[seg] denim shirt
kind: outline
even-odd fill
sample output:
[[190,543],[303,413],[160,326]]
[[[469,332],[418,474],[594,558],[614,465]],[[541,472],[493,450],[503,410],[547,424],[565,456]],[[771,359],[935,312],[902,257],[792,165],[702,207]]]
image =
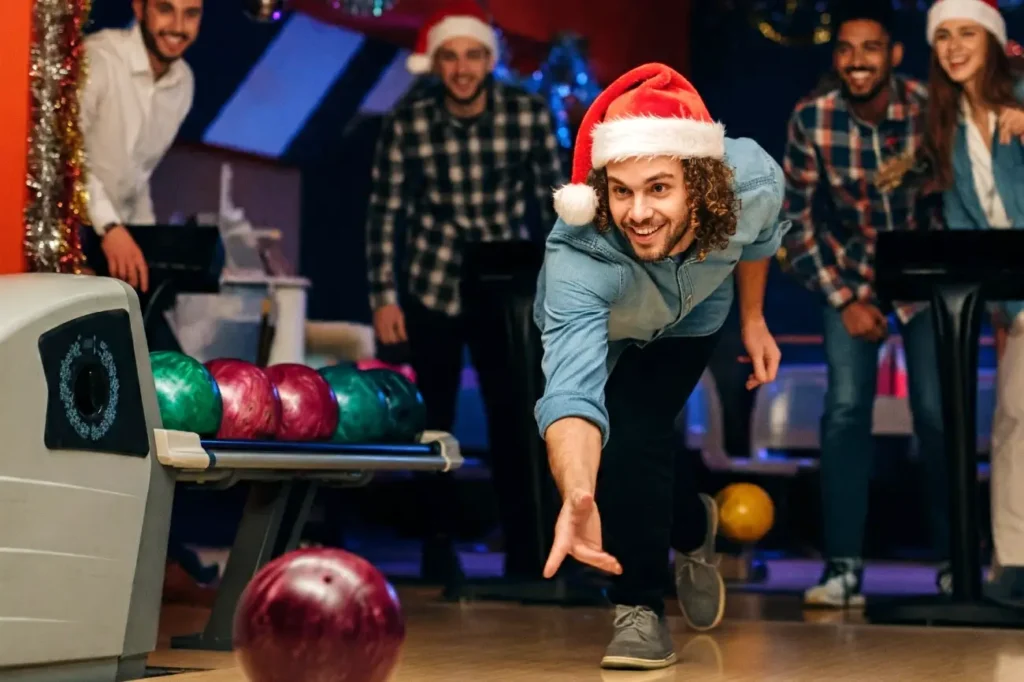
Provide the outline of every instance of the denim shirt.
[[[967,131],[965,121],[960,121],[955,133],[953,156],[953,186],[944,192],[944,218],[949,229],[990,229],[983,209],[976,192],[967,145]],[[992,167],[995,184],[1007,214],[1015,229],[1024,229],[1024,145],[1019,137],[1014,137],[1009,145],[1000,144],[998,127],[994,132],[992,149],[993,155]],[[1020,312],[1024,312],[1024,301],[995,302],[989,307],[1003,312],[1011,323]],[[1015,88],[1017,100],[1024,103],[1024,80],[1019,80]]]
[[544,351],[545,391],[534,410],[542,438],[550,424],[565,417],[583,417],[599,427],[605,444],[609,436],[608,417],[604,402],[604,385],[622,351],[632,343],[641,347],[658,338],[707,336],[716,332],[724,322],[735,296],[732,273],[739,260],[762,260],[774,256],[790,223],[779,220],[784,190],[783,170],[757,143],[746,139],[726,139],[726,161],[734,170],[734,189],[740,204],[737,227],[726,248],[709,253],[703,262],[690,254],[648,263],[636,260],[626,238],[615,227],[601,234],[593,224],[575,228],[558,220],[548,238],[534,305],[534,319],[540,330]]

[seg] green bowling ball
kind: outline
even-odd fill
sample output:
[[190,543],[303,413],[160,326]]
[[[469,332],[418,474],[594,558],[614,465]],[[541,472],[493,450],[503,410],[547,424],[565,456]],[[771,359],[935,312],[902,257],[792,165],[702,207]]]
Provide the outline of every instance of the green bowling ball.
[[217,431],[221,422],[223,409],[220,389],[209,371],[197,360],[181,353],[170,351],[150,352],[150,360],[162,422],[164,429],[195,432],[202,436],[213,436]]
[[426,408],[422,397],[415,384],[397,371],[381,368],[362,370],[371,377],[384,394],[388,407],[388,440],[395,442],[415,442],[426,427]]
[[318,371],[326,380],[335,394],[339,409],[338,425],[332,438],[334,442],[353,443],[372,443],[386,440],[388,425],[388,407],[384,394],[373,380],[352,363],[343,363],[322,368]]

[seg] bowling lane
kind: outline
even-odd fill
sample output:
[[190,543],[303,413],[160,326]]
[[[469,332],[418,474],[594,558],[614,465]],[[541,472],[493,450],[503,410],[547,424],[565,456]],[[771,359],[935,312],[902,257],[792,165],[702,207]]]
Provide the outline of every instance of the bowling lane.
[[[763,595],[733,594],[724,624],[711,635],[696,635],[687,629],[674,604],[669,606],[670,622],[681,663],[665,671],[630,673],[603,671],[596,667],[610,634],[609,612],[598,609],[565,609],[477,603],[460,605],[440,604],[420,592],[401,591],[408,620],[408,637],[403,660],[391,682],[436,682],[469,681],[534,682],[658,682],[704,680],[727,682],[819,682],[823,679],[907,682],[1017,682],[1024,678],[1024,641],[1018,632],[972,630],[970,638],[954,629],[894,628],[830,619],[819,622],[769,622],[762,619],[769,608]],[[164,678],[182,682],[246,682],[238,667]]]

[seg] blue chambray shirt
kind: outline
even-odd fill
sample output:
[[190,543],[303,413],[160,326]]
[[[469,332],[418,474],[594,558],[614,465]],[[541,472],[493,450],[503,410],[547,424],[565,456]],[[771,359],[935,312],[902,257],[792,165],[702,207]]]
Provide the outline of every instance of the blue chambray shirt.
[[725,249],[710,253],[702,263],[693,256],[644,264],[633,257],[627,241],[615,228],[601,234],[593,225],[574,227],[558,220],[548,237],[534,305],[534,320],[540,329],[544,352],[543,366],[546,382],[544,395],[536,404],[535,415],[542,437],[551,423],[566,417],[582,417],[600,427],[604,444],[608,442],[608,417],[604,402],[604,385],[622,351],[631,344],[642,346],[661,337],[709,336],[722,326],[735,296],[732,272],[739,260],[760,260],[774,256],[790,223],[779,219],[784,193],[782,168],[752,139],[726,139],[726,162],[734,168],[735,191],[741,205],[736,232]]

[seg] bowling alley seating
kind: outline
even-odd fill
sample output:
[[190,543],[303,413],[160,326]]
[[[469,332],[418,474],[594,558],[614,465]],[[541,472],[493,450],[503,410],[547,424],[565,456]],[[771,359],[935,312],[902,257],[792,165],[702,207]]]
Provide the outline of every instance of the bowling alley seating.
[[458,444],[449,434],[427,433],[420,444],[376,447],[322,443],[249,443],[201,441],[196,434],[162,430],[138,298],[127,285],[109,278],[48,274],[0,277],[0,361],[5,371],[0,406],[6,441],[0,460],[0,564],[0,680],[99,682],[139,679],[145,675],[146,657],[155,648],[174,487],[178,480],[222,489],[242,480],[250,483],[249,497],[210,620],[203,633],[189,642],[194,648],[230,649],[232,613],[245,583],[267,561],[294,547],[317,485],[355,486],[367,483],[374,471],[400,469],[447,471],[461,466]]
[[[723,409],[712,372],[706,371],[686,406],[685,423],[680,425],[689,448],[700,451],[706,464],[714,471],[740,471],[772,475],[795,475],[797,471],[817,468],[816,460],[772,453],[795,453],[820,450],[820,422],[827,386],[826,367],[822,364],[788,364],[784,361],[775,383],[758,389],[751,417],[750,451],[740,456],[731,456],[725,451],[724,420]],[[887,385],[882,374],[888,371],[890,361],[905,378],[901,340],[894,335],[880,349],[879,393],[876,397],[873,415],[873,432],[875,436],[913,436],[912,417],[906,392]],[[979,452],[987,452],[990,445],[991,424],[995,406],[995,372],[984,368],[979,372],[978,395],[977,447]]]

